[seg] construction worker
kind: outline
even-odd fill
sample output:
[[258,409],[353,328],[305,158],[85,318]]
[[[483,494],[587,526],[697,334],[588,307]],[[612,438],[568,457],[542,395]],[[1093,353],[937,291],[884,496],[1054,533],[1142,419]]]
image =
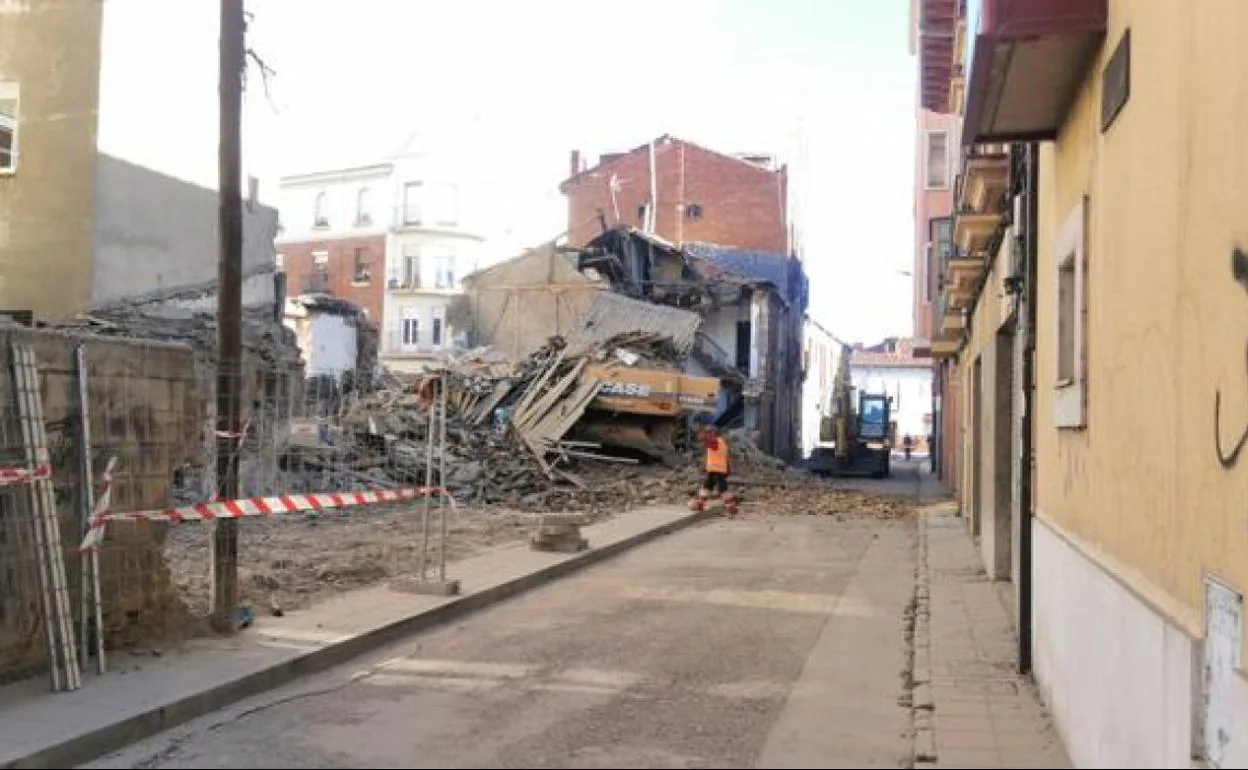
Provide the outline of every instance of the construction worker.
[[734,515],[737,511],[737,501],[735,496],[728,491],[728,478],[730,474],[730,447],[727,439],[722,436],[714,425],[706,425],[702,433],[702,443],[705,450],[704,470],[706,475],[697,496],[691,503],[691,508],[696,511],[705,510],[707,499],[723,499],[725,515]]

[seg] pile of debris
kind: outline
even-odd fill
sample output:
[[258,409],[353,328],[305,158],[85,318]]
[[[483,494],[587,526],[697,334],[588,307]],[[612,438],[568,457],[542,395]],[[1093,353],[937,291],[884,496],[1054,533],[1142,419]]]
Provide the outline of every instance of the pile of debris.
[[804,485],[794,484],[782,487],[751,485],[748,479],[744,482],[743,497],[745,509],[774,514],[833,516],[839,521],[849,518],[869,518],[888,520],[904,518],[914,514],[917,504],[914,500],[886,495],[872,494],[856,490],[833,488],[825,482],[811,481]]
[[[57,329],[86,332],[97,335],[181,342],[193,348],[200,363],[215,366],[218,326],[215,312],[168,305],[147,305],[119,305],[82,314],[56,324]],[[293,332],[274,319],[272,308],[245,308],[242,317],[242,337],[244,356],[280,370],[294,371],[301,366],[301,355]]]
[[[634,454],[606,451],[600,441],[586,440],[578,431],[591,422],[585,412],[603,390],[605,373],[632,366],[678,373],[677,357],[670,340],[655,333],[633,333],[618,335],[599,345],[572,345],[557,336],[524,360],[512,365],[488,349],[475,350],[450,361],[445,371],[431,376],[445,375],[447,410],[445,457],[434,457],[434,481],[461,502],[533,510],[595,511],[687,497],[697,482],[646,463]],[[301,489],[391,488],[424,484],[429,448],[430,412],[433,401],[428,394],[429,376],[383,379],[375,391],[362,395],[346,407],[340,419],[319,425],[313,440],[291,442],[283,462]],[[684,424],[678,411],[665,422]],[[437,478],[437,469],[445,465],[446,479]]]

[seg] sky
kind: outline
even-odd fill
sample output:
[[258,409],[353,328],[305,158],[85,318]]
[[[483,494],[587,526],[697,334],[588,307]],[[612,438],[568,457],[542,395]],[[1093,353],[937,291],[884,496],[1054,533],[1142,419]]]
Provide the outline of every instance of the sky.
[[[913,235],[914,111],[917,65],[907,48],[909,0],[285,0],[249,0],[249,46],[274,71],[266,86],[255,65],[249,71],[244,121],[244,163],[271,198],[278,175],[373,162],[395,152],[414,131],[436,138],[435,145],[471,158],[473,177],[486,182],[487,233],[497,254],[511,254],[565,230],[566,208],[557,187],[568,171],[570,149],[590,154],[630,148],[666,133],[722,151],[772,153],[789,162],[802,213],[813,318],[845,340],[873,342],[888,334],[909,334]],[[134,98],[134,116],[154,91],[165,95],[165,115],[136,130],[134,119],[109,127],[101,118],[101,138],[148,153],[163,145],[181,177],[209,183],[215,175],[215,106],[198,97],[194,108],[174,106],[188,89],[201,96],[215,82],[215,36],[189,45],[185,36],[109,35],[109,23],[120,29],[216,25],[214,0],[123,0],[135,15],[123,22],[118,0],[109,0],[105,34],[107,75],[100,86],[143,79],[151,86]],[[152,67],[152,61],[178,61],[180,66]]]

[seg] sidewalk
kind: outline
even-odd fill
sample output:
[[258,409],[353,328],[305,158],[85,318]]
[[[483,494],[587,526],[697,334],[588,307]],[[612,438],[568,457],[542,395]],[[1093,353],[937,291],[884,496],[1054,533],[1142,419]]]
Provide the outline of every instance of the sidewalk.
[[1008,584],[988,581],[963,519],[950,514],[933,513],[920,518],[914,669],[915,766],[930,768],[1049,768],[1072,767],[1030,680],[1016,674],[1017,649]]
[[50,693],[44,678],[0,688],[0,768],[33,768],[74,766],[293,679],[341,663],[404,636],[453,619],[702,519],[681,506],[656,506],[619,515],[583,529],[591,550],[572,555],[530,551],[525,543],[507,545],[449,565],[448,577],[462,581],[463,595],[449,598],[397,592],[381,586],[353,592],[281,618],[258,618],[254,626],[229,639],[203,639],[167,655],[136,660],[124,653],[114,654],[109,675],[87,677],[82,689],[66,693]]

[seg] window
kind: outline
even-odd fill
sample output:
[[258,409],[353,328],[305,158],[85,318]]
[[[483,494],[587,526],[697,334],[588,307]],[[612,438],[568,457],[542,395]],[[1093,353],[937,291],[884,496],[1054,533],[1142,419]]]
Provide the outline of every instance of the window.
[[313,262],[315,269],[322,271],[327,270],[328,260],[328,251],[312,251]]
[[19,154],[18,145],[19,89],[17,83],[10,83],[0,82],[0,173],[12,173],[16,171]]
[[323,228],[329,226],[328,211],[328,197],[326,192],[322,191],[316,195],[314,206],[314,227]]
[[1057,428],[1080,428],[1085,426],[1086,380],[1086,338],[1087,298],[1086,273],[1087,263],[1085,230],[1087,221],[1087,200],[1085,196],[1073,209],[1059,231],[1055,242],[1056,344],[1054,367],[1054,423]]
[[364,226],[372,224],[370,193],[369,187],[361,187],[357,193],[356,210],[356,217],[355,222],[357,226]]
[[357,247],[354,251],[353,278],[353,282],[368,284],[371,280],[371,256],[365,248],[361,247]]
[[691,220],[700,220],[703,216],[703,210],[701,204],[690,204],[685,206],[685,217]]
[[428,215],[431,222],[438,226],[453,227],[458,225],[459,215],[459,199],[457,186],[451,183],[439,182],[430,185],[427,193],[426,202],[429,210]]
[[278,252],[275,256],[275,269],[280,271],[284,270],[284,255]]
[[945,189],[949,187],[949,160],[948,133],[944,131],[934,131],[927,134],[926,153],[926,188],[931,189]]
[[419,343],[419,310],[415,308],[404,308],[401,312],[401,316],[399,341],[401,346],[406,347],[416,347]]
[[405,185],[404,192],[404,200],[403,223],[410,225],[418,225],[422,223],[423,186],[421,182],[410,182]]
[[400,288],[417,288],[421,287],[420,251],[419,246],[412,244],[403,245],[400,272],[397,278]]
[[455,263],[455,254],[453,250],[445,246],[439,248],[433,256],[433,261],[435,273],[435,287],[439,289],[452,289],[456,286]]
[[440,347],[443,345],[444,319],[443,313],[441,309],[434,310],[432,321],[432,344],[436,347]]

